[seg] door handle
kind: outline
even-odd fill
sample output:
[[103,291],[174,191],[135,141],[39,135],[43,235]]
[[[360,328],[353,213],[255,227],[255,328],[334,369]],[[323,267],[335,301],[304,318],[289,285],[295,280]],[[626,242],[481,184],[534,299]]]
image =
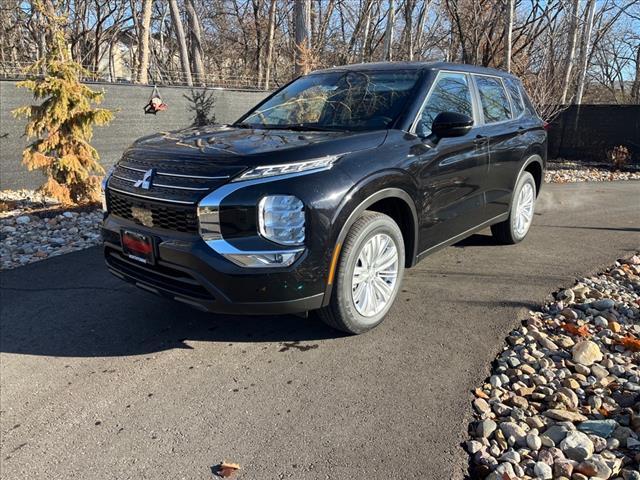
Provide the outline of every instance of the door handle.
[[483,145],[487,143],[488,141],[488,137],[481,135],[477,135],[475,139],[473,141],[474,145]]

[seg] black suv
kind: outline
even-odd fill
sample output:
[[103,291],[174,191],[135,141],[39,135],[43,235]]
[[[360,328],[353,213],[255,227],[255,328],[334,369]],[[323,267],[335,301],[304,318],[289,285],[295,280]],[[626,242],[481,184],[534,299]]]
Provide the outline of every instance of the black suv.
[[398,294],[404,271],[429,254],[488,226],[500,242],[513,244],[523,239],[530,227],[546,161],[546,131],[517,78],[498,70],[444,63],[379,63],[331,68],[300,77],[269,96],[234,124],[196,128],[144,137],[130,147],[105,180],[105,216],[103,232],[107,266],[115,275],[139,287],[207,311],[249,314],[274,314],[316,311],[327,324],[349,333],[361,333],[381,323]]

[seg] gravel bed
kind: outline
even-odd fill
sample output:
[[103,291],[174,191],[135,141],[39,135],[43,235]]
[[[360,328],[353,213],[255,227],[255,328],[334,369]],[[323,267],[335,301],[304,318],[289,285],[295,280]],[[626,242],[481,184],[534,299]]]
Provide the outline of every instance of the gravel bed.
[[31,190],[21,190],[17,191],[0,191],[0,270],[10,269],[62,254],[87,248],[100,244],[100,227],[102,220],[102,210],[93,205],[66,210],[54,200]]
[[494,361],[491,376],[474,393],[473,407],[475,419],[469,426],[470,439],[464,444],[470,455],[470,470],[473,478],[486,478],[490,480],[523,479],[567,479],[576,480],[599,479],[640,480],[640,255],[620,261],[604,273],[579,280],[574,287],[556,293],[556,300],[530,315],[523,325],[509,334],[506,345]]
[[617,171],[613,171],[605,164],[585,164],[560,159],[548,162],[545,177],[546,183],[563,183],[586,182],[618,181],[625,180],[640,180],[640,167],[632,166],[626,167],[626,170]]

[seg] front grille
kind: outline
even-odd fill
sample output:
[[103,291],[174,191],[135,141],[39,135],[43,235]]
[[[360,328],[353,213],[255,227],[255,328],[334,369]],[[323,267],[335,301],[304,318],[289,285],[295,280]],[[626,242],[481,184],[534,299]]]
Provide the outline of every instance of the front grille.
[[159,228],[186,233],[198,233],[198,220],[195,206],[186,206],[161,203],[141,200],[109,190],[107,195],[108,209],[110,214],[132,221],[142,226]]

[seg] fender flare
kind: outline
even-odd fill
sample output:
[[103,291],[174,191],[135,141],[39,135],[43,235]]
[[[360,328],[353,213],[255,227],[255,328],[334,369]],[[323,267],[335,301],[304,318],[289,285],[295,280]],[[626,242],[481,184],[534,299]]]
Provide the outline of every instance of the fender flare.
[[[540,185],[541,187],[544,183],[545,168],[543,159],[540,155],[536,153],[537,154],[530,154],[523,163],[519,170],[514,182],[512,189],[512,193],[509,208],[510,210],[512,205],[516,186],[523,173],[527,167],[533,163],[537,163],[540,167],[542,173],[540,181]],[[538,197],[541,189],[540,187],[536,193]]]

